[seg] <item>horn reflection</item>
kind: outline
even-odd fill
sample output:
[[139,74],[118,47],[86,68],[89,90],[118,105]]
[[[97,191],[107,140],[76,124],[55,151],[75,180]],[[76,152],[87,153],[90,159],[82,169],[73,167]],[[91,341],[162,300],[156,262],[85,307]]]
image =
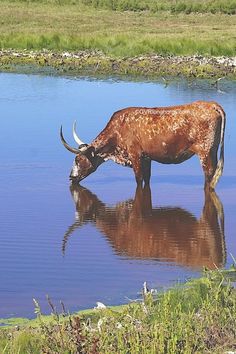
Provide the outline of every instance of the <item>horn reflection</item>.
[[137,188],[134,200],[129,200],[119,203],[114,206],[108,206],[98,199],[96,195],[92,193],[84,187],[71,185],[70,190],[75,203],[76,211],[76,220],[68,229],[64,236],[62,248],[63,253],[65,253],[67,244],[72,233],[78,228],[87,223],[93,223],[107,239],[116,252],[120,255],[132,258],[161,260],[174,262],[180,265],[198,268],[204,266],[209,268],[220,267],[224,265],[225,261],[224,214],[222,205],[218,197],[215,192],[209,192],[205,194],[205,201],[201,217],[198,219],[187,210],[177,207],[166,207],[152,208],[151,191],[149,187],[141,188]]

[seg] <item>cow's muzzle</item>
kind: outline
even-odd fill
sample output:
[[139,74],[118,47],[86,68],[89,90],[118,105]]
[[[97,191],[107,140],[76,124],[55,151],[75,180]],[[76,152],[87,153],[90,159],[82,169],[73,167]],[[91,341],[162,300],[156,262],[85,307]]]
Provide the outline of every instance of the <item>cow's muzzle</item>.
[[76,176],[70,175],[69,178],[72,184],[77,184],[82,180],[77,176]]

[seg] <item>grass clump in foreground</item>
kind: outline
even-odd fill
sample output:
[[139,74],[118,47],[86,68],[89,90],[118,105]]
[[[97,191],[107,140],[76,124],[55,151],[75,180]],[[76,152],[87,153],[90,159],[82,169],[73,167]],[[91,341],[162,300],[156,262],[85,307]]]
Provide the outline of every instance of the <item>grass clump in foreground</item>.
[[[144,296],[143,301],[139,303],[132,303],[126,306],[82,312],[72,316],[56,313],[52,304],[53,314],[49,317],[42,316],[39,305],[36,303],[37,320],[32,321],[17,330],[10,328],[0,330],[0,353],[48,353],[134,353],[165,353],[169,354],[186,353],[222,353],[228,350],[236,350],[236,292],[227,276],[220,272],[206,272],[201,279],[191,281],[184,285],[178,286],[165,292],[154,295],[150,293]],[[228,272],[235,276],[235,268]]]

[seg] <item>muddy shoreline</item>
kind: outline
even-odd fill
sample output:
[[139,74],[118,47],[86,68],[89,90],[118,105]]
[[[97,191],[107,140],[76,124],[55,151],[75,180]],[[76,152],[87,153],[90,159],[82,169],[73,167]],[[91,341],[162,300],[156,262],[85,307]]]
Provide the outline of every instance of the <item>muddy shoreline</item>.
[[107,76],[129,76],[155,79],[162,78],[176,77],[195,78],[221,78],[236,79],[236,57],[206,57],[198,55],[192,56],[181,56],[145,55],[129,58],[117,58],[108,56],[99,51],[58,52],[54,52],[46,50],[38,51],[30,51],[24,50],[20,51],[8,49],[10,50],[0,50],[0,72],[37,73],[43,73],[55,75],[70,75]]

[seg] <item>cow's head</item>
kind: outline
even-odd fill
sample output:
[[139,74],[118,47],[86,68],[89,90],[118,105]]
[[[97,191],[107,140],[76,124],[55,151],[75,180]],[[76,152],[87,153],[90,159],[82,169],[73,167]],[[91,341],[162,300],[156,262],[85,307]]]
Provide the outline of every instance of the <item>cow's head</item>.
[[71,181],[77,183],[89,175],[96,170],[99,165],[103,162],[102,158],[96,154],[95,148],[91,145],[86,144],[81,141],[77,134],[75,130],[76,122],[74,122],[73,127],[73,136],[75,140],[78,145],[78,148],[74,148],[69,145],[65,140],[62,131],[62,126],[60,130],[60,135],[62,143],[66,149],[75,154],[76,154],[71,171],[70,176]]

